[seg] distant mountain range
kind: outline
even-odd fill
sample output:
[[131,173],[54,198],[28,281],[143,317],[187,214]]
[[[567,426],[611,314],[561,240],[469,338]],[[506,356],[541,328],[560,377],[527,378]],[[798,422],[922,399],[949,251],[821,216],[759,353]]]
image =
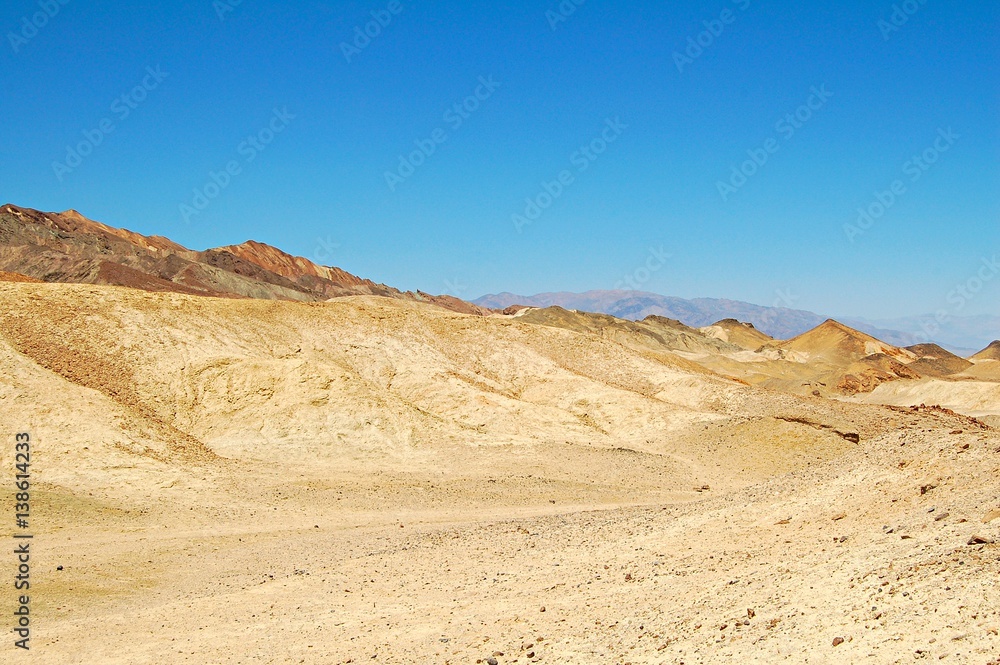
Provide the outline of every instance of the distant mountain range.
[[[762,306],[735,300],[708,298],[687,299],[644,292],[625,290],[594,290],[581,293],[564,292],[544,293],[528,296],[505,292],[483,296],[473,301],[477,305],[493,309],[501,309],[516,305],[539,307],[559,306],[568,309],[608,314],[630,320],[641,320],[650,315],[669,317],[693,327],[703,327],[728,318],[751,323],[762,332],[779,339],[789,339],[816,327],[831,317],[804,310]],[[836,318],[848,325],[896,346],[905,346],[932,341],[960,355],[967,356],[985,347],[1000,336],[1000,316],[954,317],[940,327],[939,333],[930,341],[922,332],[924,323],[933,320],[932,316],[874,321],[849,316]]]

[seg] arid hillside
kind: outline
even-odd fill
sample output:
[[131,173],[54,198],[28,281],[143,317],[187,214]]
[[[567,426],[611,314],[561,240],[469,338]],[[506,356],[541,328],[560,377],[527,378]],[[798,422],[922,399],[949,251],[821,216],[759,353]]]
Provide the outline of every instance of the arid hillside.
[[[40,547],[32,584],[38,627],[32,659],[42,663],[234,662],[239,663],[459,662],[710,663],[732,658],[762,663],[807,654],[817,662],[897,662],[901,653],[985,664],[996,653],[1000,620],[990,591],[1000,568],[1000,438],[981,421],[941,409],[858,404],[752,388],[690,359],[719,346],[736,354],[753,352],[708,335],[705,349],[672,352],[664,345],[702,343],[693,331],[668,320],[645,322],[641,329],[567,313],[535,323],[531,314],[481,317],[404,299],[358,296],[314,303],[209,297],[107,286],[1,281],[0,297],[0,409],[10,431],[30,431],[34,439],[33,529]],[[3,483],[12,482],[13,448],[0,452]]]

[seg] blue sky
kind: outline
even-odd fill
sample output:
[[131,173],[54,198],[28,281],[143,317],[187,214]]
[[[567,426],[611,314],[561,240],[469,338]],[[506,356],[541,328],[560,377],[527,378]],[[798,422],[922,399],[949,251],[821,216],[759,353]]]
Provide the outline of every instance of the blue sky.
[[[253,238],[397,287],[471,297],[503,290],[525,293],[612,288],[627,277],[644,290],[685,297],[712,296],[877,318],[946,310],[951,314],[998,313],[999,274],[983,265],[1000,247],[1000,6],[993,2],[817,2],[585,0],[475,3],[452,1],[279,2],[219,0],[99,3],[92,0],[8,0],[1,8],[0,199],[44,210],[77,209],[92,218],[201,249]],[[955,288],[975,287],[959,308]],[[879,214],[858,226],[859,207]]]

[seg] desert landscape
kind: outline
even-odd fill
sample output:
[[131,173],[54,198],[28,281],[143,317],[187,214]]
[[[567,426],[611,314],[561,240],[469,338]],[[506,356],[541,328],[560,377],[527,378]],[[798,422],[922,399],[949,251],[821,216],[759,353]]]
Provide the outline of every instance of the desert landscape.
[[[0,410],[5,431],[0,483],[14,484],[14,434],[29,431],[32,438],[32,662],[47,663],[712,663],[723,662],[902,663],[916,660],[1000,664],[1000,341],[966,359],[931,343],[899,347],[831,319],[791,339],[778,339],[733,318],[698,327],[654,314],[635,320],[553,306],[485,307],[449,296],[403,291],[254,242],[201,251],[93,221],[76,212],[49,213],[9,204],[0,208]],[[13,616],[15,598],[0,596],[0,615]]]

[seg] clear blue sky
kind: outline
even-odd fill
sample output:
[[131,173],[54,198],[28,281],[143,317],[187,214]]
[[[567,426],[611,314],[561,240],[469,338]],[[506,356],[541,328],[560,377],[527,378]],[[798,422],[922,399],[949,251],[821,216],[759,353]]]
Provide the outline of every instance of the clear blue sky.
[[[90,217],[200,249],[254,238],[395,286],[471,297],[502,290],[524,293],[610,288],[629,274],[646,290],[687,297],[718,296],[772,305],[778,290],[791,295],[794,306],[826,313],[884,317],[956,307],[947,297],[1000,248],[1000,11],[995,1],[908,0],[906,21],[891,25],[894,1],[819,2],[588,0],[564,18],[557,0],[506,2],[433,1],[291,2],[244,0],[229,10],[210,0],[151,3],[41,0],[53,15],[36,31],[24,27],[40,9],[38,0],[6,0],[1,8],[0,199],[43,210],[77,209]],[[512,218],[564,171],[572,179],[539,218],[517,231]],[[850,242],[844,229],[898,179],[904,189],[875,223]],[[388,186],[385,173],[398,170],[400,157],[433,137],[446,139],[410,174]],[[753,176],[723,199],[718,187],[739,163],[776,147]],[[966,302],[960,314],[999,313],[1000,274]],[[370,43],[344,51],[374,11],[387,23]],[[207,186],[216,197],[186,222],[179,208]],[[603,135],[614,140],[593,161],[574,152]],[[707,23],[719,35],[701,34],[703,49],[678,67],[678,59]],[[776,124],[808,101],[816,107],[799,127]],[[261,151],[244,141],[272,124],[280,130]],[[232,162],[237,172],[218,193],[209,177]],[[644,273],[650,247],[671,254],[662,268]],[[101,139],[79,163],[67,158],[67,147]],[[448,109],[478,91],[477,108],[463,117]],[[936,160],[925,171],[906,162],[927,149]],[[275,108],[295,117],[273,121]],[[833,94],[810,99],[814,87]]]

